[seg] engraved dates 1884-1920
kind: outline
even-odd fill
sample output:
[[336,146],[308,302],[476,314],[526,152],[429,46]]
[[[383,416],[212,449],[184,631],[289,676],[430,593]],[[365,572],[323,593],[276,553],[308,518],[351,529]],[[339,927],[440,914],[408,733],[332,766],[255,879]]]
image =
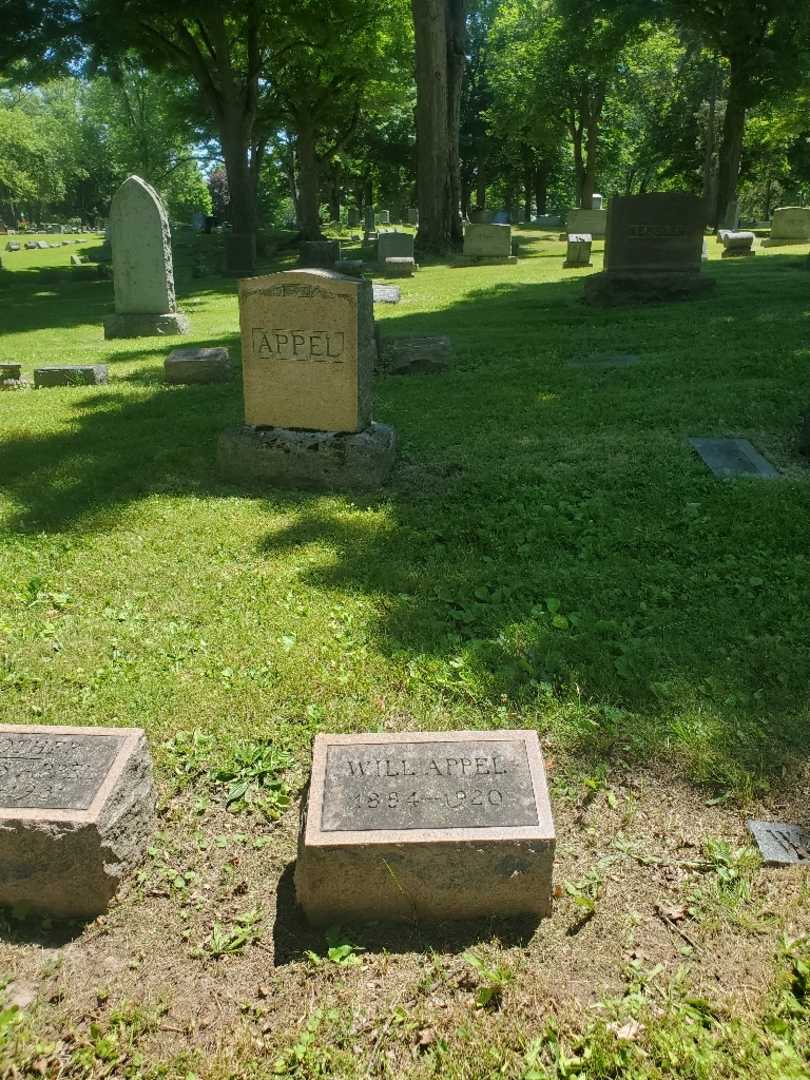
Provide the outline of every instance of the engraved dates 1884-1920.
[[362,831],[408,829],[514,827],[538,825],[538,816],[524,743],[512,740],[471,742],[403,742],[394,744],[332,745],[328,748],[322,812],[323,831]]
[[108,773],[122,745],[122,736],[108,734],[90,735],[55,735],[17,732],[4,734],[0,730],[0,807],[26,809],[85,810],[89,808]]

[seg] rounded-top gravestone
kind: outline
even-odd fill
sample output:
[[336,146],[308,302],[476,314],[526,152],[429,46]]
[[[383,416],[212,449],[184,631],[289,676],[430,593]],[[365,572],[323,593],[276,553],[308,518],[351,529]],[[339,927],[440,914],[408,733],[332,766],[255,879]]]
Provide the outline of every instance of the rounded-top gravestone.
[[115,314],[104,321],[105,337],[134,337],[185,333],[188,327],[185,317],[177,313],[174,284],[170,229],[166,212],[155,190],[139,177],[133,175],[127,178],[113,197],[110,222],[115,303]]

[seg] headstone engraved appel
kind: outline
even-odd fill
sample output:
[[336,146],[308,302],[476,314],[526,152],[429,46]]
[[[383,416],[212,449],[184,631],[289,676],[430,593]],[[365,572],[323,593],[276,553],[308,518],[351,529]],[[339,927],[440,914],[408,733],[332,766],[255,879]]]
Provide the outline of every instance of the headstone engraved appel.
[[748,827],[756,841],[765,865],[787,865],[801,863],[810,863],[810,832],[795,824],[780,822],[772,822],[752,819],[747,822]]
[[4,726],[0,727],[0,905],[45,912],[53,916],[91,918],[105,911],[122,878],[140,860],[153,828],[155,800],[149,755],[143,730],[133,729]]
[[749,475],[761,478],[771,479],[779,476],[778,472],[746,439],[712,438],[690,438],[689,442],[696,450],[710,470],[717,476],[723,478],[744,475]]
[[549,913],[555,836],[539,741],[534,731],[316,735],[310,787],[303,812],[295,877],[298,901],[312,924],[373,919],[438,921],[496,916],[543,916]]

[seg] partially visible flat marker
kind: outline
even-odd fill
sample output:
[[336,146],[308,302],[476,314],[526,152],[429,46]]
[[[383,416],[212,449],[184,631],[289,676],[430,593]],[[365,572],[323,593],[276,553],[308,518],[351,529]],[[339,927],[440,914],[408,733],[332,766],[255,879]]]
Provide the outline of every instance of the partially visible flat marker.
[[635,354],[602,354],[570,361],[566,365],[571,368],[588,368],[621,367],[632,366],[640,363],[641,357]]
[[778,472],[746,439],[720,438],[689,438],[689,442],[697,451],[710,470],[717,476],[723,478],[742,475],[748,475],[763,478],[775,478],[779,476]]
[[397,286],[379,284],[375,282],[373,285],[373,301],[376,303],[388,303],[395,304],[400,302],[401,296],[401,289]]
[[747,821],[748,828],[755,838],[765,865],[784,865],[802,863],[810,863],[810,834],[798,825],[780,822],[770,822],[752,819]]

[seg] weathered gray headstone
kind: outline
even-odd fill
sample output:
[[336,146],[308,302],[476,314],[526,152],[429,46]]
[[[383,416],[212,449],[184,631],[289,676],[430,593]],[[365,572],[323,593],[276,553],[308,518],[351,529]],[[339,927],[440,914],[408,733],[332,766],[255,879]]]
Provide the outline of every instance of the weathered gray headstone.
[[567,230],[569,234],[581,233],[579,234],[589,233],[595,239],[604,238],[607,230],[608,214],[607,210],[601,209],[589,209],[573,208],[567,211],[566,220]]
[[137,176],[130,176],[120,187],[113,198],[110,218],[115,306],[115,314],[104,319],[105,338],[129,338],[133,337],[182,334],[188,330],[188,322],[185,316],[177,312],[174,285],[170,228],[164,208],[155,190]]
[[446,370],[449,365],[451,353],[451,342],[448,336],[410,336],[385,339],[380,340],[381,366],[386,372],[393,375],[437,373]]
[[787,865],[799,863],[810,863],[810,832],[795,824],[750,819],[747,824],[757,843],[765,865]]
[[386,260],[390,258],[403,258],[414,259],[414,237],[411,233],[392,231],[379,234],[377,242],[377,259],[381,268],[385,266]]
[[698,453],[712,472],[716,475],[723,478],[744,475],[749,475],[761,478],[775,478],[779,476],[778,472],[751,444],[748,440],[735,438],[690,438],[689,442]]
[[389,257],[385,259],[384,272],[388,277],[412,277],[416,268],[415,260],[411,257]]
[[390,211],[386,210],[379,210],[376,215],[377,219],[377,224],[390,225]]
[[210,348],[189,348],[174,349],[164,360],[164,372],[167,383],[184,385],[222,382],[231,378],[231,368],[228,349],[220,347]]
[[512,253],[512,239],[511,226],[507,224],[478,224],[472,223],[465,228],[464,234],[463,255],[459,262],[470,265],[485,264],[516,263],[517,259]]
[[793,244],[804,244],[810,242],[810,208],[804,207],[784,207],[775,209],[772,216],[770,236],[763,241],[763,246],[783,246]]
[[297,898],[308,919],[316,925],[364,920],[418,920],[427,922],[488,917],[544,916],[550,913],[555,835],[538,737],[534,731],[460,731],[401,734],[321,735],[315,737],[310,788],[303,813],[295,880]]
[[591,208],[594,210],[603,210],[603,196],[598,193],[593,193],[591,201]]
[[36,388],[46,388],[97,385],[106,383],[108,373],[106,364],[95,365],[63,365],[34,368],[34,384]]
[[8,241],[6,244],[6,251],[11,252],[17,252],[21,250],[21,246],[18,242]]
[[705,208],[700,199],[687,193],[667,192],[612,198],[609,205],[604,270],[585,279],[585,299],[594,304],[605,306],[625,303],[687,299],[706,293],[715,287],[714,279],[702,274],[702,248]]
[[141,859],[154,826],[155,796],[145,735],[140,729],[38,727],[0,726],[0,905],[41,912],[60,917],[93,918],[106,910],[122,879]]
[[567,250],[566,257],[563,267],[567,268],[588,267],[592,266],[591,258],[592,238],[590,234],[570,234],[567,238]]
[[323,240],[319,241],[302,241],[301,246],[301,251],[299,263],[300,267],[332,269],[341,256],[340,242],[336,240]]
[[722,258],[755,256],[756,252],[752,249],[756,235],[752,232],[737,232],[723,230],[723,243],[724,249],[722,253]]
[[407,208],[407,223],[413,226],[418,226],[419,222],[419,212],[418,208]]

